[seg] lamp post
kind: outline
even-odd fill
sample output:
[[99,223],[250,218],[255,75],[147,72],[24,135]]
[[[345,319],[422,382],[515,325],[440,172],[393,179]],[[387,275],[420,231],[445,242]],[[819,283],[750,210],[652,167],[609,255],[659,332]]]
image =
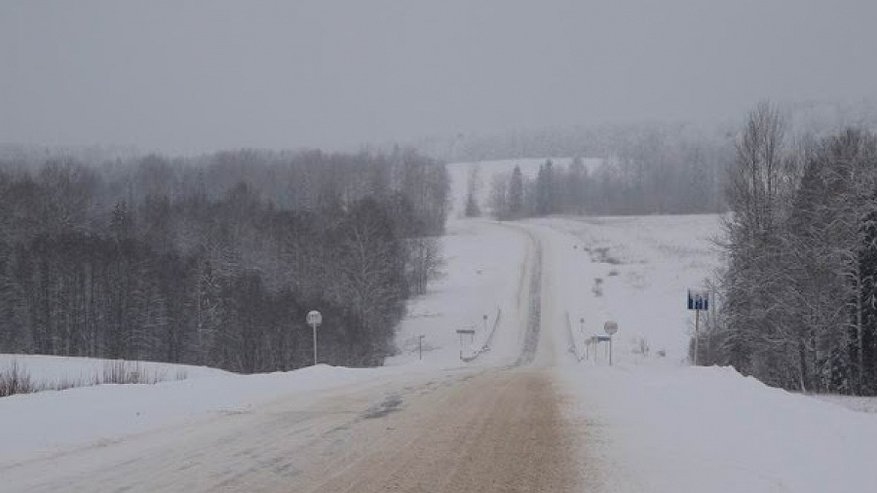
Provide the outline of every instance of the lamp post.
[[306,319],[308,324],[312,325],[313,335],[313,342],[314,362],[315,367],[317,363],[317,328],[322,322],[322,317],[320,312],[315,310],[311,310],[307,315]]

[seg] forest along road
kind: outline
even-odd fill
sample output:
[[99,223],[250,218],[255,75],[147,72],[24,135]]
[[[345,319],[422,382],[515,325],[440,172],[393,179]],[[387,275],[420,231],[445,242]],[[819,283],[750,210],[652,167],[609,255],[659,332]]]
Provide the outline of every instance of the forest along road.
[[372,492],[384,491],[427,492],[561,492],[578,490],[580,483],[574,457],[584,434],[567,423],[562,413],[564,402],[553,377],[554,347],[551,331],[539,329],[543,315],[541,249],[533,235],[535,253],[524,266],[530,316],[520,322],[522,353],[515,365],[502,368],[469,368],[383,377],[373,382],[329,391],[310,405],[297,404],[295,396],[283,397],[268,405],[215,418],[64,453],[60,456],[0,468],[4,491],[161,491]]

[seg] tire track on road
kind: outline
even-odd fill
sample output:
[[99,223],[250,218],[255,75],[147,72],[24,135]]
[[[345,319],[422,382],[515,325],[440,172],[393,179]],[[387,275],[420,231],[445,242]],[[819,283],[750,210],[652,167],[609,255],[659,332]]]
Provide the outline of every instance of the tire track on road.
[[521,352],[514,366],[526,365],[533,362],[539,343],[541,326],[542,308],[542,246],[532,233],[525,229],[533,245],[533,259],[530,268],[529,306],[527,324],[525,329]]

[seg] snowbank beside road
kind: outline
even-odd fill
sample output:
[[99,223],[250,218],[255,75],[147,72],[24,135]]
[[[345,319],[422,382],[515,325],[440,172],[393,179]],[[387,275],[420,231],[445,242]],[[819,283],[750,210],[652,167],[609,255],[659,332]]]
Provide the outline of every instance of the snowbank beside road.
[[871,396],[860,396],[829,394],[805,394],[809,397],[815,398],[825,402],[829,402],[858,412],[871,413],[877,414],[877,397]]
[[668,492],[691,491],[728,492],[861,492],[873,489],[872,461],[877,454],[877,416],[853,411],[831,404],[766,386],[754,378],[742,376],[731,368],[683,367],[668,365],[643,365],[611,368],[582,367],[561,373],[567,390],[574,395],[572,415],[586,430],[583,466],[591,472],[597,491],[630,492]]
[[130,371],[138,370],[143,373],[144,379],[150,381],[163,381],[231,375],[229,372],[209,367],[141,361],[130,361],[93,358],[19,354],[0,354],[0,373],[14,365],[29,376],[34,384],[41,387],[61,387],[90,385],[96,381],[102,381],[104,373],[108,365],[125,364]]
[[203,419],[214,415],[247,412],[255,406],[292,394],[304,401],[310,398],[309,391],[330,389],[398,374],[400,370],[391,368],[353,369],[320,365],[284,373],[241,375],[231,374],[146,385],[105,385],[11,396],[0,399],[0,423],[4,424],[0,449],[0,466],[42,455],[50,455],[66,448],[115,441],[130,435],[183,423],[192,419]]

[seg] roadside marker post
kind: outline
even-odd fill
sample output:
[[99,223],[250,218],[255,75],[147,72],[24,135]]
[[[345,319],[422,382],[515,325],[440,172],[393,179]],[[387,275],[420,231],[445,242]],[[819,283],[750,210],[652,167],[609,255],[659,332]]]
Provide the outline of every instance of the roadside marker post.
[[322,322],[322,317],[320,312],[316,310],[312,310],[307,314],[306,319],[307,323],[312,326],[313,334],[313,343],[314,365],[315,367],[317,364],[317,328]]

